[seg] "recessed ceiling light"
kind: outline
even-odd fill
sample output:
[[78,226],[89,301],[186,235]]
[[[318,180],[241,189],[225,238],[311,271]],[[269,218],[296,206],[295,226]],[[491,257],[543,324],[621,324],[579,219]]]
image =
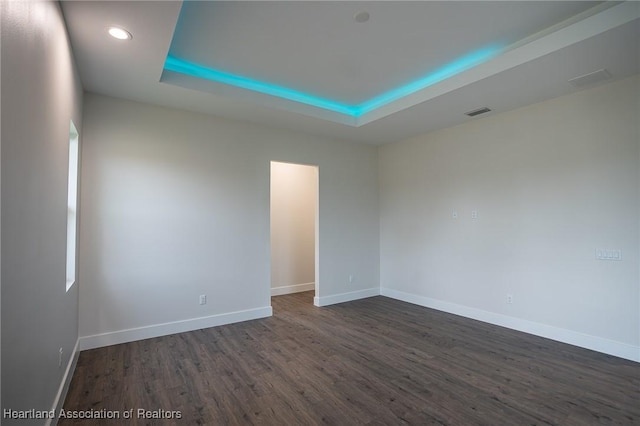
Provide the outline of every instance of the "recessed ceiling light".
[[132,34],[122,28],[113,26],[108,28],[108,33],[113,37],[120,40],[128,40],[132,39]]
[[354,20],[359,23],[363,23],[368,21],[370,17],[370,15],[368,12],[364,11],[360,11],[354,15]]

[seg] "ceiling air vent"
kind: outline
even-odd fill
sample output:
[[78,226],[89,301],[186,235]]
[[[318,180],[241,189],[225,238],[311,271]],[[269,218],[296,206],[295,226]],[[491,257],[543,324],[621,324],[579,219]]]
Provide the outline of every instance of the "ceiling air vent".
[[486,107],[483,107],[478,109],[470,111],[465,113],[465,115],[472,117],[489,112],[492,110]]
[[602,69],[580,76],[571,79],[568,81],[576,87],[580,87],[596,83],[611,78],[611,74],[605,69]]

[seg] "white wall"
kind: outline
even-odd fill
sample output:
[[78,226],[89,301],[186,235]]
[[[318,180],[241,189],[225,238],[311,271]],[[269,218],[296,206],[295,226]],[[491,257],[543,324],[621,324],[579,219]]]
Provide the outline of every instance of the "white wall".
[[[81,188],[80,277],[83,284],[80,291],[80,332],[83,348],[236,320],[269,315],[270,309],[269,174],[271,160],[319,165],[319,252],[320,304],[377,293],[379,289],[377,170],[377,149],[371,146],[326,139],[193,113],[163,108],[86,93],[85,98]],[[199,294],[208,295],[208,303],[202,307],[198,303]],[[352,284],[348,284],[349,273],[357,277]]]
[[318,175],[318,169],[314,166],[276,162],[272,162],[271,167],[270,197],[271,209],[271,279],[272,295],[286,294],[301,291],[313,290],[315,281],[315,245]]
[[[383,294],[531,332],[640,361],[640,299],[638,257],[639,242],[639,77],[635,77],[587,90],[382,147],[380,151],[381,290]],[[595,260],[595,249],[621,249],[622,262]],[[478,219],[471,220],[471,210],[478,210]],[[506,303],[507,294],[513,295],[513,304]],[[452,219],[452,210],[458,211],[459,219]]]
[[[81,114],[82,90],[76,72],[62,16],[57,2],[0,2],[2,51],[1,100],[2,104],[1,155],[2,212],[1,216],[2,240],[2,409],[25,410],[51,410],[65,377],[78,336],[78,283],[66,292],[66,242],[69,121],[73,118],[82,139]],[[4,418],[2,424],[43,424],[42,420],[11,420]],[[62,367],[58,366],[60,346],[63,350]]]

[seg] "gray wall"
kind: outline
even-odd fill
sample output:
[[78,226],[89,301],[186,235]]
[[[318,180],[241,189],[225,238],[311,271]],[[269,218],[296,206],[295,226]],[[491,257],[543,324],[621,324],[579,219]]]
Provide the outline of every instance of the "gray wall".
[[[270,304],[270,161],[280,161],[319,165],[319,299],[362,290],[379,291],[377,168],[377,147],[327,139],[194,113],[158,107],[91,94],[85,97],[81,202],[82,207],[80,277],[80,336],[93,336],[91,346],[119,340],[123,330],[134,329],[137,338],[159,324],[167,324],[154,330],[165,332],[175,325],[198,318],[246,312],[263,312]],[[207,294],[208,302],[203,306],[198,304],[199,294]],[[347,281],[350,273],[357,277],[352,284]]]
[[[640,286],[638,262],[639,238],[639,116],[640,82],[637,76],[385,146],[380,148],[381,293],[418,303],[640,360]],[[596,260],[596,249],[622,250],[622,261]],[[473,210],[478,212],[477,220],[470,217]],[[513,295],[513,303],[507,303],[507,295]],[[459,214],[457,219],[451,218],[454,210]]]
[[[2,94],[1,163],[2,295],[2,408],[18,410],[24,409],[51,410],[77,340],[78,332],[78,283],[66,293],[66,240],[69,122],[72,118],[82,137],[81,116],[82,91],[76,71],[59,5],[54,2],[0,2],[1,16]],[[11,421],[3,418],[2,424],[42,424],[42,420],[26,421]],[[58,367],[60,346],[64,352],[62,366]]]

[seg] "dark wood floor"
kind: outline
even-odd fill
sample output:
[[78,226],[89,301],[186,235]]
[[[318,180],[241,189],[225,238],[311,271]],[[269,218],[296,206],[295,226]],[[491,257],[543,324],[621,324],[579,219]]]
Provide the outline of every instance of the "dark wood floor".
[[150,410],[160,414],[180,409],[181,420],[147,420],[141,419],[127,420],[60,420],[59,424],[103,424],[312,425],[316,424],[355,425],[445,424],[450,425],[555,425],[640,424],[640,364],[383,297],[378,297],[321,308],[313,307],[311,292],[272,298],[274,317],[81,352],[65,404],[65,410]]

